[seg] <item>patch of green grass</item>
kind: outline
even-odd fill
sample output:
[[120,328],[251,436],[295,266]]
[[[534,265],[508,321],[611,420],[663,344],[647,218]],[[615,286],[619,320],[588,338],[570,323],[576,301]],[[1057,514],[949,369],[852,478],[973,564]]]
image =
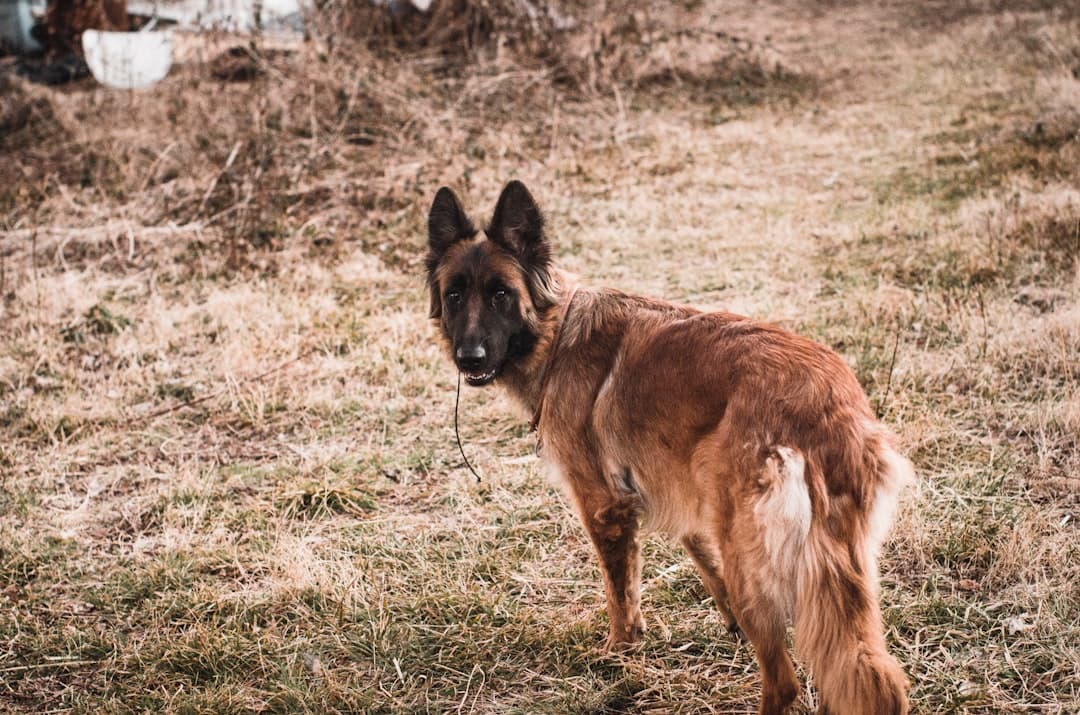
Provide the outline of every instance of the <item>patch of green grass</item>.
[[124,316],[114,313],[104,305],[98,304],[89,308],[79,321],[62,329],[61,332],[64,342],[80,344],[85,343],[87,335],[114,335],[131,326],[131,320]]
[[[39,505],[39,498],[35,491],[0,481],[0,512],[14,518],[25,520],[30,516],[31,510]],[[7,460],[2,448],[0,448],[0,469],[10,468],[12,465]]]
[[25,588],[39,581],[46,583],[52,578],[64,573],[79,553],[73,541],[53,536],[43,536],[31,535],[27,537],[8,532],[0,545],[0,583],[18,588]]
[[943,536],[939,537],[938,543],[931,552],[932,559],[941,566],[962,577],[977,578],[992,566],[997,550],[995,546],[1000,533],[1001,524],[994,519],[987,519],[988,514],[986,509],[981,509],[973,515],[973,521],[966,520],[958,524],[952,524],[945,527]]
[[113,577],[90,599],[93,604],[102,609],[132,610],[171,592],[191,590],[195,583],[195,564],[189,556],[173,553],[166,553],[148,563],[120,563]]
[[182,402],[191,402],[195,396],[195,387],[179,382],[174,382],[170,381],[159,384],[156,389],[156,396],[161,399],[169,399],[178,400]]
[[1080,115],[1063,114],[1041,119],[1016,120],[1007,129],[992,125],[985,127],[968,127],[940,132],[929,137],[931,143],[940,144],[941,150],[926,164],[901,167],[875,188],[876,199],[882,204],[896,205],[914,198],[932,198],[947,210],[953,209],[963,200],[1006,186],[1014,177],[1022,176],[1040,183],[1067,182],[1076,179],[1080,157]]
[[323,518],[336,514],[350,514],[356,516],[362,516],[376,509],[376,503],[372,496],[345,484],[336,484],[325,482],[305,481],[286,491],[278,500],[277,507],[289,518]]

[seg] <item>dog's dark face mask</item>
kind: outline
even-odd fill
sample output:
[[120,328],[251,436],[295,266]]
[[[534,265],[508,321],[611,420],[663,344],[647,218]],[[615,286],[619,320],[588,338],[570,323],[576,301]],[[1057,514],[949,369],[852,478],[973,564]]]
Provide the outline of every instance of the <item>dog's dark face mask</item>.
[[456,365],[471,386],[485,385],[497,378],[509,364],[530,354],[535,346],[538,314],[553,305],[550,275],[550,250],[543,234],[543,222],[540,212],[528,191],[521,182],[510,182],[500,195],[490,227],[481,236],[466,216],[453,192],[444,186],[437,194],[429,216],[428,282],[431,293],[431,317],[438,319]]

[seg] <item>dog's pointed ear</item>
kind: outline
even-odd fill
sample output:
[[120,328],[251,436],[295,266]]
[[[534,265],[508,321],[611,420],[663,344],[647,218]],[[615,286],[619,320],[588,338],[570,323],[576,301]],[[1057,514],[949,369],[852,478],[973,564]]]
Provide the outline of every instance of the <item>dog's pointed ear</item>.
[[477,230],[466,215],[457,197],[452,190],[444,186],[438,190],[429,213],[428,224],[428,245],[429,249],[426,264],[428,281],[430,292],[430,317],[438,319],[441,315],[441,297],[435,274],[436,269],[447,249],[459,241],[470,238],[476,234]]
[[492,220],[487,232],[490,238],[519,255],[525,255],[534,245],[544,242],[543,228],[544,220],[539,208],[529,191],[521,181],[513,180],[506,185],[497,202]]
[[528,275],[530,292],[534,305],[541,310],[549,307],[555,300],[551,275],[551,249],[544,232],[544,218],[535,200],[522,182],[513,180],[506,185],[497,202],[492,220],[486,232],[489,238],[515,254]]
[[438,190],[429,213],[428,224],[429,248],[431,255],[441,256],[447,248],[458,241],[471,237],[476,233],[476,229],[467,217],[457,197],[451,189],[444,186]]

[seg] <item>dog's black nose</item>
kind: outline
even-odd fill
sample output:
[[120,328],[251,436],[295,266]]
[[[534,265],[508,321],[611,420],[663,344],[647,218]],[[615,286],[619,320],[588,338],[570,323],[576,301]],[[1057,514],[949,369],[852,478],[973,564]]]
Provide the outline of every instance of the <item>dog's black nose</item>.
[[483,366],[486,356],[486,351],[482,345],[477,344],[472,346],[464,346],[457,348],[455,355],[457,363],[460,369],[467,372],[472,371],[479,371]]

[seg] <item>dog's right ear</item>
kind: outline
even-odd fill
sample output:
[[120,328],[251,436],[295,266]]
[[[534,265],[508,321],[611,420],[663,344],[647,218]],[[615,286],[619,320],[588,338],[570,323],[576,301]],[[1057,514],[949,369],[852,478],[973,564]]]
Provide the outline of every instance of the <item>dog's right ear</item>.
[[477,231],[466,215],[457,197],[451,189],[444,186],[439,189],[432,204],[428,219],[429,249],[431,255],[441,256],[450,246],[458,241],[472,237]]
[[441,298],[435,276],[435,270],[446,251],[456,242],[470,238],[476,234],[477,230],[466,215],[457,197],[451,189],[444,186],[438,190],[429,213],[428,224],[428,254],[426,263],[429,287],[431,292],[430,317],[437,318],[441,316]]

